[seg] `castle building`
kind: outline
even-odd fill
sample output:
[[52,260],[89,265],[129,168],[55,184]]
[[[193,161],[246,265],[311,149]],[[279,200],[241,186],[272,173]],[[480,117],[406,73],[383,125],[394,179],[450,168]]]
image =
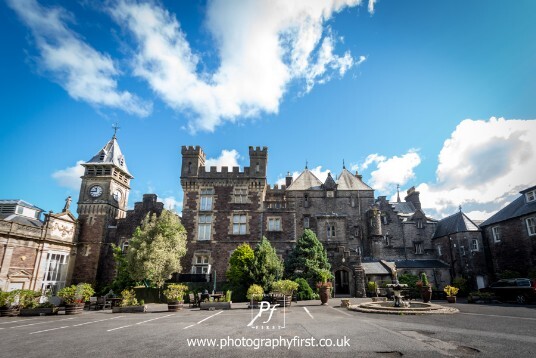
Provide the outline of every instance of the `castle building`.
[[215,272],[218,280],[224,280],[230,256],[238,245],[245,242],[254,247],[264,235],[283,259],[288,255],[305,229],[312,229],[326,249],[335,279],[335,294],[361,296],[365,295],[365,276],[377,274],[374,270],[381,266],[383,275],[390,280],[397,265],[412,271],[436,273],[441,283],[448,274],[448,266],[438,260],[431,243],[436,221],[427,217],[421,209],[418,192],[413,188],[409,190],[405,202],[388,203],[384,196],[375,202],[373,189],[364,183],[359,173],[353,174],[344,167],[335,180],[330,173],[323,183],[306,167],[295,180],[289,175],[284,186],[269,186],[266,177],[268,158],[267,147],[249,147],[249,166],[240,171],[239,167],[227,168],[205,167],[206,156],[201,147],[182,146],[181,184],[184,192],[182,221],[188,234],[186,255],[183,259],[182,266],[189,274],[211,275]]
[[69,210],[71,200],[69,196],[62,212],[58,213],[51,212],[44,214],[44,219],[41,219],[43,210],[23,200],[0,200],[0,289],[4,291],[10,291],[18,289],[29,289],[54,294],[68,283],[73,272],[77,226],[77,220]]

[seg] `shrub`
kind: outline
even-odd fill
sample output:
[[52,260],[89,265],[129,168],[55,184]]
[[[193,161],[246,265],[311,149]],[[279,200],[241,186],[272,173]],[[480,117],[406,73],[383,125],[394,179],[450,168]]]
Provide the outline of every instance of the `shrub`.
[[38,306],[39,304],[37,299],[41,296],[40,292],[31,290],[18,290],[19,304],[21,308],[34,308]]
[[304,278],[298,278],[294,281],[299,285],[297,291],[297,298],[300,300],[311,300],[316,299],[316,295],[308,283]]
[[140,305],[137,300],[135,296],[135,292],[133,289],[127,290],[129,289],[124,289],[121,293],[122,300],[120,305],[121,307],[134,306],[138,306]]
[[81,283],[77,285],[73,285],[65,287],[58,292],[58,297],[62,298],[66,304],[81,303],[88,301],[91,296],[95,293],[92,287],[89,283]]
[[377,291],[378,285],[373,281],[369,281],[367,285],[367,290],[371,292],[376,292],[376,289]]
[[0,307],[7,307],[11,304],[10,297],[10,292],[5,292],[0,290]]
[[296,282],[289,280],[281,280],[274,282],[272,286],[274,291],[282,294],[286,296],[290,296],[293,292],[297,290],[299,286]]
[[264,293],[264,292],[263,288],[259,285],[255,284],[253,284],[248,288],[246,297],[250,300],[261,301],[263,297]]
[[450,297],[455,296],[458,294],[459,290],[457,287],[448,285],[446,286],[445,286],[443,290],[446,294],[446,295]]
[[464,296],[468,294],[469,290],[466,279],[462,277],[457,277],[459,278],[455,278],[452,282],[452,286],[459,288],[459,293]]
[[427,275],[424,271],[421,275],[421,279],[423,287],[424,286],[430,286]]
[[232,291],[231,290],[227,290],[225,294],[225,296],[224,301],[227,302],[231,302],[232,295]]
[[169,302],[176,302],[183,301],[183,297],[184,295],[188,290],[188,286],[181,284],[169,284],[166,289],[163,293]]

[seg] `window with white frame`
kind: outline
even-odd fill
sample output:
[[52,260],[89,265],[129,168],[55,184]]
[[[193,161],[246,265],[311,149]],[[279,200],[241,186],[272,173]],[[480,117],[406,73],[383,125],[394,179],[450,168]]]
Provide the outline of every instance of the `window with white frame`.
[[422,254],[424,253],[423,248],[423,247],[422,243],[418,242],[420,243],[414,243],[415,254]]
[[246,234],[247,230],[247,218],[245,214],[236,214],[234,215],[233,216],[233,234],[236,235],[242,235]]
[[281,231],[281,218],[277,218],[273,217],[275,218],[268,218],[268,231]]
[[130,242],[127,241],[123,242],[123,243],[121,247],[122,251],[122,253],[126,253],[128,249],[129,245],[129,243]]
[[472,239],[471,242],[471,251],[477,251],[479,250],[479,246],[478,241],[477,239]]
[[436,247],[438,256],[441,256],[442,254],[441,245],[437,245]]
[[536,190],[533,190],[526,193],[525,192],[526,202],[528,203],[536,200]]
[[234,198],[234,203],[246,203],[248,202],[247,197],[248,199],[248,189],[245,187],[235,187],[234,190],[233,194]]
[[499,227],[497,226],[493,227],[492,228],[492,234],[494,242],[500,242],[501,240]]
[[337,237],[336,236],[336,228],[334,224],[327,224],[326,229],[327,238]]
[[525,220],[527,228],[528,234],[529,236],[533,236],[536,235],[536,217],[530,217]]
[[65,287],[68,263],[68,254],[56,253],[47,253],[47,256],[45,264],[45,269],[43,278],[42,289],[43,293],[49,293],[54,295],[61,289]]
[[212,210],[213,202],[214,189],[210,188],[208,189],[201,189],[200,200],[200,210],[203,211],[208,211]]
[[198,239],[199,241],[206,240],[210,240],[211,238],[211,232],[212,216],[210,215],[199,215],[198,220]]
[[194,264],[192,267],[192,273],[197,274],[209,274],[210,272],[211,265],[209,265],[209,255],[207,254],[196,254],[194,257]]
[[310,217],[306,216],[303,219],[303,224],[304,228],[309,228],[310,226]]

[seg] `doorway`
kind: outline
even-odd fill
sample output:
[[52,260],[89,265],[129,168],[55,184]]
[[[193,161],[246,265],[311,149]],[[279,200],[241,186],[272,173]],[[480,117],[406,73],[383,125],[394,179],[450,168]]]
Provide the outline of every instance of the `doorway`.
[[349,284],[349,275],[348,271],[344,270],[339,270],[335,272],[335,293],[338,294],[348,294],[350,293]]

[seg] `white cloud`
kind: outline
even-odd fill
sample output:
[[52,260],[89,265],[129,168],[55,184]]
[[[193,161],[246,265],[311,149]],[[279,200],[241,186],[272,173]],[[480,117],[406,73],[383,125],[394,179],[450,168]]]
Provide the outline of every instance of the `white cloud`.
[[220,156],[216,158],[210,158],[206,160],[205,165],[206,168],[210,168],[212,166],[216,166],[220,171],[222,166],[229,167],[230,172],[232,169],[232,167],[239,167],[238,160],[240,157],[239,153],[234,149],[232,150],[222,150]]
[[75,190],[80,190],[81,181],[81,177],[84,173],[84,168],[81,164],[86,162],[80,159],[74,166],[59,170],[53,173],[52,176],[57,182],[60,186]]
[[191,48],[175,16],[155,3],[139,3],[128,0],[119,0],[108,10],[114,19],[133,34],[138,45],[134,57],[134,74],[146,80],[154,91],[173,109],[193,113],[188,125],[191,131],[202,130],[212,131],[225,121],[233,122],[240,118],[254,117],[261,112],[276,113],[287,86],[291,80],[304,81],[307,92],[317,83],[324,83],[335,73],[342,76],[353,66],[366,60],[362,55],[357,62],[348,51],[341,56],[334,53],[336,38],[324,24],[336,13],[359,4],[360,0],[293,1],[281,0],[247,1],[213,0],[208,3],[206,25],[215,40],[215,47],[220,59],[220,66],[213,74],[201,73],[198,69],[201,59]]
[[369,0],[368,5],[368,11],[370,14],[374,14],[375,10],[375,3],[378,1],[376,0]]
[[517,197],[519,191],[536,183],[536,177],[534,170],[536,163],[536,120],[510,120],[492,117],[488,120],[464,120],[456,128],[449,139],[445,141],[438,158],[437,178],[435,183],[421,183],[417,188],[421,193],[421,199],[424,208],[428,208],[440,217],[452,214],[460,204],[464,212],[472,214],[474,219],[485,219]]
[[38,62],[42,70],[47,73],[76,100],[82,100],[94,105],[117,108],[129,113],[141,116],[147,116],[151,111],[151,105],[142,101],[130,92],[117,90],[117,82],[115,78],[119,76],[120,72],[109,55],[101,53],[85,43],[78,34],[66,27],[66,22],[73,22],[73,16],[62,8],[41,6],[34,0],[8,0],[8,4],[31,30],[40,54]]
[[407,183],[411,179],[415,177],[414,168],[418,166],[421,162],[421,158],[415,149],[410,149],[407,153],[401,156],[394,156],[390,158],[377,154],[372,154],[367,157],[361,167],[364,171],[374,164],[376,169],[371,172],[371,184],[374,189],[383,192],[387,191],[389,187],[396,184],[403,185]]
[[182,201],[178,201],[174,196],[167,196],[169,197],[160,198],[159,196],[158,201],[163,203],[164,204],[164,208],[170,210],[181,211],[182,209],[182,205],[183,205]]

